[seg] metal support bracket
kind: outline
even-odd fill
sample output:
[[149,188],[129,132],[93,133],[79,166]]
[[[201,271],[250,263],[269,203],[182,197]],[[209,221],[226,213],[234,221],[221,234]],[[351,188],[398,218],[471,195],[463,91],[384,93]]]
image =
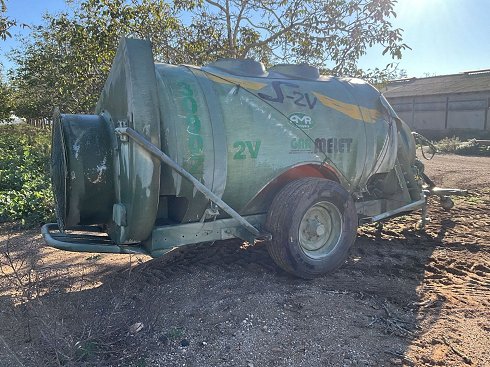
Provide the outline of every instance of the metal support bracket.
[[171,158],[136,131],[128,127],[120,127],[115,129],[116,133],[121,136],[126,136],[155,156],[174,170],[180,175],[190,181],[198,191],[199,191],[207,198],[216,204],[220,208],[237,221],[237,222],[257,239],[262,238],[270,238],[270,234],[260,232],[245,219],[208,188],[183,168],[175,162]]
[[362,222],[364,224],[377,222],[388,218],[393,217],[402,213],[410,212],[424,207],[426,205],[426,201],[425,196],[424,198],[406,205],[399,208],[382,213],[378,215],[366,218]]
[[427,195],[426,197],[424,193],[424,197],[425,203],[422,207],[422,211],[419,229],[423,231],[424,230],[425,230],[426,223],[431,220],[427,217],[427,210],[428,206],[427,199]]

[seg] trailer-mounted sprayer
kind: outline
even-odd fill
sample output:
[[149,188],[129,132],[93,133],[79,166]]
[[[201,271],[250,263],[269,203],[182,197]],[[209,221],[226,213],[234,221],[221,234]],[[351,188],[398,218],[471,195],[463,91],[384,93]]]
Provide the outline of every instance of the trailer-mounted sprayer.
[[377,90],[361,80],[320,75],[318,69],[307,65],[277,65],[266,70],[262,64],[251,60],[220,60],[203,67],[154,64],[150,42],[123,38],[93,115],[72,115],[55,113],[53,125],[52,176],[58,223],[45,225],[42,230],[46,242],[56,248],[73,251],[124,253],[142,253],[157,257],[177,247],[189,244],[236,238],[251,242],[266,241],[270,255],[281,268],[297,276],[309,278],[333,271],[343,263],[355,238],[358,224],[377,222],[421,209],[424,226],[428,195],[438,195],[446,209],[453,205],[448,195],[465,193],[461,190],[437,188],[424,173],[424,166],[416,157],[416,143],[411,131]]

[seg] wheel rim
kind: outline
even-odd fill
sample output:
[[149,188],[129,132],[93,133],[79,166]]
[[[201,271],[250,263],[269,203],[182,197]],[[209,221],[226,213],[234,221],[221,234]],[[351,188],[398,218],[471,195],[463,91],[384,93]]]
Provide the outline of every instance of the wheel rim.
[[319,202],[308,209],[304,215],[300,223],[299,234],[299,241],[302,251],[308,256],[314,259],[322,258],[329,255],[337,245],[340,240],[342,229],[342,216],[339,210],[333,203],[327,202]]

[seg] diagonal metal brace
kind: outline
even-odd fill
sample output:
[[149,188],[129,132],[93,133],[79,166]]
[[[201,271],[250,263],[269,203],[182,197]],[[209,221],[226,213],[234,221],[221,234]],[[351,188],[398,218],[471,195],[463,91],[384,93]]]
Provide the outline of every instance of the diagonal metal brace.
[[261,233],[245,219],[203,184],[188,172],[175,162],[171,158],[158,148],[147,140],[146,138],[133,129],[128,127],[115,128],[115,133],[121,136],[126,136],[130,138],[139,145],[158,158],[164,163],[168,165],[180,175],[188,180],[207,198],[213,202],[219,207],[233,218],[257,239],[262,239],[267,240],[271,239],[271,235],[267,233]]

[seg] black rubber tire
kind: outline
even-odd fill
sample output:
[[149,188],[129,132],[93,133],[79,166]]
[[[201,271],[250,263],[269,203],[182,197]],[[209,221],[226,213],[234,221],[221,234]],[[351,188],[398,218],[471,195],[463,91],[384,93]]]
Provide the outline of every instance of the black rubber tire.
[[[294,181],[286,185],[275,197],[268,211],[265,227],[272,235],[272,240],[267,244],[268,252],[279,267],[292,274],[305,279],[311,279],[334,271],[342,265],[347,257],[350,248],[356,239],[358,220],[354,202],[350,194],[338,183],[330,180],[310,177],[306,177]],[[332,203],[337,208],[342,220],[339,226],[339,238],[334,248],[322,258],[313,258],[307,255],[300,244],[299,239],[300,224],[305,213],[316,204],[321,202]]]

